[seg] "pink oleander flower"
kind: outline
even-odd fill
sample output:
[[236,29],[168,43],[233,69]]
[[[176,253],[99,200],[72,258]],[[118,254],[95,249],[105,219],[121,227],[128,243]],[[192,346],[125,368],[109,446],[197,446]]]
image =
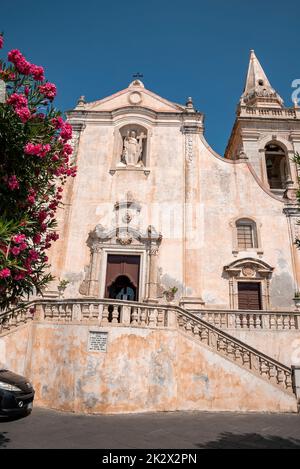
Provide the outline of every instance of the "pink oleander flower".
[[55,84],[51,83],[47,83],[43,85],[40,85],[38,88],[41,94],[42,94],[51,101],[55,98],[56,94],[56,88]]
[[38,156],[42,158],[46,156],[49,152],[51,149],[51,145],[49,144],[44,144],[46,145],[40,144],[34,144],[29,142],[29,143],[26,144],[24,148],[24,153],[30,155],[34,155]]
[[40,244],[41,240],[41,235],[37,233],[37,234],[34,235],[33,240],[35,244]]
[[12,93],[14,94],[10,95],[6,102],[7,102],[7,104],[11,105],[15,108],[27,107],[28,103],[28,101],[25,95],[24,94]]
[[14,275],[14,280],[16,280],[16,281],[24,279],[25,275],[26,275],[25,272],[21,272],[19,273]]
[[61,130],[60,137],[65,141],[70,140],[72,137],[72,127],[69,123],[65,123],[62,128]]
[[25,75],[29,75],[31,71],[31,64],[29,63],[18,49],[12,49],[8,54],[8,60],[14,64],[17,70],[21,73]]
[[22,234],[17,234],[12,237],[12,241],[17,244],[19,244],[25,241],[26,239],[26,235]]
[[11,247],[11,251],[14,256],[17,256],[21,251],[20,247],[16,246],[15,245],[12,249]]
[[64,121],[59,115],[58,117],[51,119],[52,124],[53,124],[56,129],[61,129],[64,125]]
[[19,189],[19,183],[15,175],[13,175],[9,177],[7,183],[8,188],[11,190]]
[[26,249],[27,249],[27,244],[25,242],[21,242],[19,245],[20,250],[23,251]]
[[31,205],[33,205],[35,202],[35,197],[32,195],[28,195],[27,198],[28,203]]
[[11,273],[10,269],[6,268],[5,268],[1,270],[0,271],[0,277],[1,279],[9,277],[11,274]]
[[28,97],[30,90],[31,89],[27,86],[25,86],[24,91],[25,96]]
[[32,249],[29,252],[29,257],[30,261],[37,261],[39,258],[39,254],[36,250]]
[[66,143],[65,143],[63,147],[63,153],[67,155],[71,155],[73,153],[73,149],[72,146]]
[[33,76],[33,78],[37,81],[41,81],[45,80],[44,71],[43,67],[32,64],[31,66],[31,70],[30,72]]
[[22,123],[26,123],[31,117],[31,113],[29,109],[30,108],[18,108],[14,110],[16,111],[15,112],[18,116],[22,122]]
[[0,49],[2,49],[3,48],[4,40],[2,35],[0,33]]

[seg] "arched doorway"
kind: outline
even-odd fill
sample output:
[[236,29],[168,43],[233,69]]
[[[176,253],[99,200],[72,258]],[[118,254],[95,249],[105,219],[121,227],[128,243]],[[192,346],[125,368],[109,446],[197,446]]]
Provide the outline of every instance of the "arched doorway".
[[132,283],[128,277],[124,275],[120,275],[113,281],[111,285],[108,286],[108,297],[114,299],[124,300],[131,301],[136,301],[136,286]]
[[132,301],[139,301],[139,285],[140,263],[140,255],[110,254],[108,254],[107,259],[106,281],[105,290],[105,297],[108,298]]

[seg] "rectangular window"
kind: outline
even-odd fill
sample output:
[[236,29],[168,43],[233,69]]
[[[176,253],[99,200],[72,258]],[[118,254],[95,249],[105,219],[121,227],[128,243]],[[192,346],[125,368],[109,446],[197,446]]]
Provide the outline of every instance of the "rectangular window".
[[248,224],[239,224],[237,227],[237,234],[238,248],[243,249],[252,248],[254,247],[253,238],[253,232],[252,225]]

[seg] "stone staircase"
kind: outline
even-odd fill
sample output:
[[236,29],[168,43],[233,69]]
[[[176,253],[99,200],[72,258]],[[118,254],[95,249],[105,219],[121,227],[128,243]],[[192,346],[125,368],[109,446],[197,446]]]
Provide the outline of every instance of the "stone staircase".
[[[0,337],[31,321],[46,322],[62,324],[86,324],[115,327],[122,326],[136,328],[169,328],[177,329],[179,333],[198,343],[230,361],[241,368],[257,376],[275,386],[286,393],[293,395],[295,392],[293,384],[292,369],[277,361],[226,332],[189,311],[174,305],[159,305],[104,299],[77,299],[55,300],[42,300],[38,299],[13,309],[0,313]],[[281,323],[292,328],[298,327],[299,321],[294,319]],[[235,312],[235,315],[240,317],[241,312]],[[245,312],[248,316],[253,313]],[[264,323],[260,320],[260,326]],[[274,317],[277,313],[272,313]],[[253,323],[258,324],[257,320]]]

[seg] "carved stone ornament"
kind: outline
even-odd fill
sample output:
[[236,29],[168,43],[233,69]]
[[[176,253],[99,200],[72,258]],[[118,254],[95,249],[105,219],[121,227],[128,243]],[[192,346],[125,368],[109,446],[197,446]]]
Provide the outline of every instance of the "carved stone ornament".
[[136,105],[140,104],[142,101],[142,94],[137,91],[135,91],[130,94],[128,99],[131,104]]
[[118,243],[120,243],[122,245],[128,245],[132,243],[133,239],[127,231],[121,231],[118,235],[116,239]]
[[131,219],[132,221],[132,216],[127,210],[126,212],[122,218],[122,221],[127,224],[130,223]]
[[238,277],[243,276],[249,278],[255,277],[259,279],[266,278],[270,278],[274,268],[259,259],[245,258],[243,259],[239,259],[224,267],[224,271],[228,273],[229,277]]
[[248,277],[254,277],[256,273],[255,269],[250,265],[247,265],[247,264],[242,268],[242,272],[243,276]]

